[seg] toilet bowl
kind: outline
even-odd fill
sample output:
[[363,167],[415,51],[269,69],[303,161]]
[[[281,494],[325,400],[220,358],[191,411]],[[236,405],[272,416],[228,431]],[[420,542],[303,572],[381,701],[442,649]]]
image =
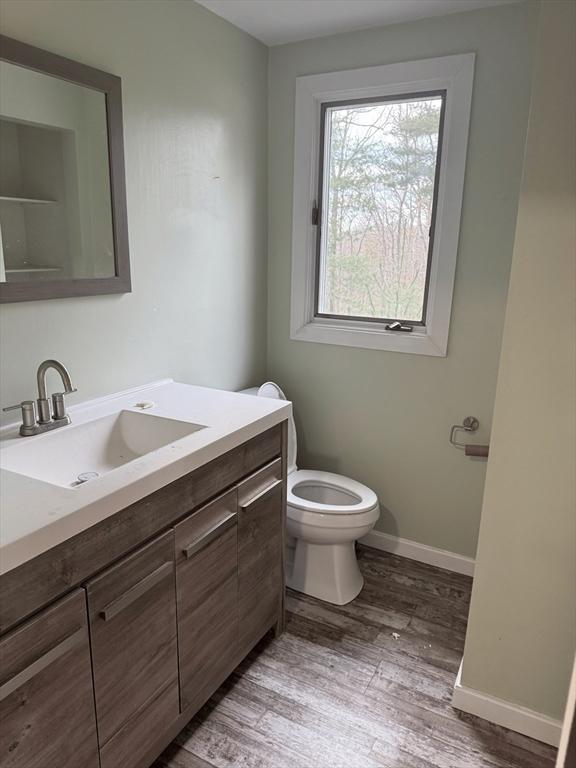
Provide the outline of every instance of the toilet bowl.
[[[290,417],[288,431],[287,532],[295,542],[293,557],[287,568],[287,585],[293,589],[334,604],[343,605],[354,599],[363,588],[363,579],[357,561],[354,542],[371,531],[379,516],[379,504],[376,494],[366,486],[348,477],[318,470],[301,470],[296,467],[297,438],[294,420]],[[258,389],[257,396],[287,399],[281,389],[272,382],[267,382]]]

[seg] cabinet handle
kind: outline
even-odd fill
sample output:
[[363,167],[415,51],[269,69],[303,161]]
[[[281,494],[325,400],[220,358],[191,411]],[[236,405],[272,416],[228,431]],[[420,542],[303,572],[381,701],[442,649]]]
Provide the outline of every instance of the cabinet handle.
[[112,601],[100,611],[100,616],[106,621],[111,620],[122,611],[172,573],[173,569],[173,561],[168,561],[149,574],[118,598]]
[[245,509],[258,501],[270,492],[274,490],[278,487],[282,485],[283,481],[281,480],[277,480],[251,498],[245,503],[240,505],[240,509]]
[[183,549],[183,552],[186,558],[189,558],[196,554],[217,538],[236,523],[236,514],[232,513],[225,518],[214,525],[210,528],[199,538]]
[[86,637],[86,631],[85,627],[81,627],[62,641],[23,670],[6,682],[0,686],[0,703],[15,691],[49,666],[54,662],[69,652]]

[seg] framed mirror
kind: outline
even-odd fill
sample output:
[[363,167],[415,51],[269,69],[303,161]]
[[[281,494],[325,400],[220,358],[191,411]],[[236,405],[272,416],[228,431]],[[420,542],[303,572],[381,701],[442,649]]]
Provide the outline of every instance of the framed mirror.
[[0,302],[13,302],[127,292],[131,291],[126,204],[121,85],[121,78],[0,35]]

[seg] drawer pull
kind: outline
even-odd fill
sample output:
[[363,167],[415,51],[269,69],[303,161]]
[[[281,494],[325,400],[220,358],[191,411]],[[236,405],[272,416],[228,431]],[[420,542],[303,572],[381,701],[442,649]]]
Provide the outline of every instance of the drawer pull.
[[81,627],[58,644],[8,681],[0,686],[0,703],[15,691],[49,666],[54,662],[69,652],[86,637],[86,631],[84,627]]
[[281,480],[277,480],[269,485],[257,494],[251,498],[245,503],[239,506],[243,509],[247,508],[258,501],[265,496],[270,492],[274,490],[278,487],[282,485],[283,481]]
[[172,573],[173,569],[173,561],[168,561],[152,572],[118,598],[110,603],[100,611],[100,616],[106,621],[111,620],[123,610],[130,605]]
[[232,513],[222,520],[217,523],[206,531],[202,536],[183,549],[183,552],[186,558],[189,558],[196,554],[236,523],[236,514]]

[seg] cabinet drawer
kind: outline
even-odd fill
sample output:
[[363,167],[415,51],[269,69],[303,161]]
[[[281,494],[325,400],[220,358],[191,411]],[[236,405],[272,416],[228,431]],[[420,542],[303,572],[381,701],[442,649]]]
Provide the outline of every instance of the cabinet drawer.
[[283,579],[282,565],[283,561],[284,488],[280,459],[267,465],[238,486],[239,505],[238,522],[239,590],[239,647],[241,655],[245,655],[275,622],[280,618],[282,607]]
[[[93,669],[99,742],[101,747],[121,728],[125,739],[130,730],[129,721],[168,684],[177,680],[176,618],[174,568],[174,533],[169,531],[87,583],[88,605],[93,663]],[[177,700],[171,717],[178,717]],[[133,764],[128,760],[121,765],[125,768]]]
[[200,708],[234,668],[237,652],[238,614],[237,501],[237,492],[235,488],[201,509],[175,527],[177,603],[178,609],[178,645],[180,676],[181,710]]
[[5,768],[97,768],[99,764],[85,598],[84,590],[78,590],[50,607],[0,640],[0,765]]

